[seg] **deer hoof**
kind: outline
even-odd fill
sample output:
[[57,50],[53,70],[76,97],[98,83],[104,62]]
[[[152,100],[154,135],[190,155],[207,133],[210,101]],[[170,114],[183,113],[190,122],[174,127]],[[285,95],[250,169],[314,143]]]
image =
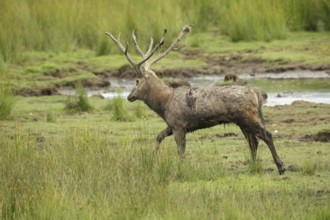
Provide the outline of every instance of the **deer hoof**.
[[280,175],[284,174],[285,170],[285,167],[283,166],[279,167],[278,170]]

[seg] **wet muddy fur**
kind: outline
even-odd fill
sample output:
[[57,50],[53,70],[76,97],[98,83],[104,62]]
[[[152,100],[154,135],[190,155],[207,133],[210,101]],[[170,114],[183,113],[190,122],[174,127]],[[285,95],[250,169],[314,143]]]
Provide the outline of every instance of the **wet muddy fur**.
[[[157,137],[157,150],[165,137],[173,135],[176,143],[179,155],[184,156],[186,145],[186,133],[196,130],[210,127],[221,124],[234,123],[240,127],[251,148],[252,159],[255,160],[257,151],[258,142],[257,137],[263,140],[268,146],[271,152],[280,174],[283,174],[285,170],[282,162],[276,152],[271,133],[265,129],[261,108],[263,99],[261,92],[256,89],[237,85],[220,87],[216,86],[204,88],[193,88],[184,86],[175,89],[171,88],[164,84],[150,68],[155,63],[167,55],[184,36],[191,31],[191,27],[186,25],[168,48],[161,53],[159,53],[155,59],[148,61],[152,56],[163,44],[166,30],[164,30],[163,38],[153,47],[153,39],[151,42],[148,50],[145,54],[138,45],[134,32],[133,30],[132,37],[136,50],[141,56],[142,60],[136,64],[128,52],[128,45],[126,42],[126,47],[121,44],[119,37],[115,38],[111,32],[106,33],[125,55],[127,59],[134,68],[137,75],[136,84],[127,98],[131,102],[138,100],[143,101],[146,105],[160,116],[167,123],[167,128],[159,133]],[[237,76],[231,76],[231,80],[236,80]]]
[[[264,141],[270,149],[272,156],[280,174],[283,174],[285,171],[284,165],[280,159],[276,151],[273,141],[272,134],[266,130],[263,116],[262,111],[262,98],[257,92],[256,94],[258,97],[258,106],[254,106],[257,110],[255,112],[248,115],[250,117],[241,116],[237,116],[237,119],[228,119],[228,121],[220,121],[213,123],[209,124],[197,123],[204,120],[200,118],[190,118],[189,121],[194,121],[199,125],[193,128],[177,126],[172,124],[171,122],[167,121],[166,117],[163,116],[165,121],[170,125],[158,134],[157,139],[157,144],[156,149],[159,149],[159,146],[165,137],[172,135],[174,135],[174,138],[178,147],[178,152],[180,156],[184,156],[186,145],[186,133],[189,132],[207,127],[211,127],[220,124],[230,123],[234,123],[239,126],[241,130],[248,142],[251,152],[251,156],[252,160],[256,160],[257,151],[258,147],[258,138]],[[182,91],[180,92],[182,96],[190,97],[186,102],[186,106],[191,108],[194,102],[195,105],[196,98],[191,96],[192,91],[188,89],[186,91],[186,95],[182,95]],[[173,109],[169,110],[173,115],[178,113]],[[235,89],[241,89],[241,87],[235,87]],[[194,91],[198,91],[198,89],[194,87]],[[215,118],[217,117],[212,116],[211,118]],[[180,116],[176,115],[175,118]],[[188,125],[191,122],[187,122]]]

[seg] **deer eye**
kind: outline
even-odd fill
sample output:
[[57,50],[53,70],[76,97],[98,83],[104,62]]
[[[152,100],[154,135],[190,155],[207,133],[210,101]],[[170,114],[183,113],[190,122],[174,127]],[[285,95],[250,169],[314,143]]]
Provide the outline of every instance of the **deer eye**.
[[137,86],[139,84],[139,80],[137,78],[136,83]]

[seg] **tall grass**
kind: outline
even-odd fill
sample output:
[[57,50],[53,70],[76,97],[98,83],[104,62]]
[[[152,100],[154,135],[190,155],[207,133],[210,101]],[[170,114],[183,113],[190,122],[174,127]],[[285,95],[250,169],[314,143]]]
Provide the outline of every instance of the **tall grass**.
[[33,0],[21,0],[17,1],[1,0],[0,5],[1,10],[0,17],[0,62],[17,62],[23,60],[24,56],[23,52],[27,50],[37,50],[57,52],[66,51],[71,51],[78,48],[87,48],[95,51],[97,55],[107,54],[112,51],[118,51],[104,35],[104,31],[122,32],[122,39],[128,39],[131,31],[135,30],[142,45],[146,47],[150,36],[158,39],[162,32],[163,28],[168,28],[169,37],[173,37],[182,26],[187,23],[193,25],[195,31],[203,31],[209,28],[220,28],[224,33],[229,35],[234,41],[241,40],[270,40],[284,37],[287,29],[299,30],[329,30],[330,4],[328,0],[263,0],[233,0],[196,0],[192,1],[184,0],[152,1],[142,0],[138,1],[132,0],[114,0],[110,1],[102,0],[91,1],[87,0],[75,0],[69,1],[61,0],[55,1]]
[[66,111],[71,113],[82,112],[87,112],[92,110],[93,108],[93,107],[90,103],[86,92],[84,88],[81,83],[77,83],[76,86],[76,95],[74,95],[68,96],[68,98],[65,104],[65,109]]
[[118,121],[131,121],[132,119],[129,114],[124,107],[124,98],[121,96],[117,96],[111,100],[113,113],[113,120]]
[[45,139],[45,148],[40,148],[31,136],[32,131],[17,124],[9,136],[1,126],[0,140],[0,214],[2,219],[257,219],[280,219],[284,218],[297,219],[313,219],[316,215],[320,218],[329,216],[329,209],[320,200],[320,211],[309,203],[315,198],[304,183],[288,182],[283,179],[273,180],[274,176],[239,175],[225,174],[217,164],[215,160],[203,160],[198,163],[190,159],[182,160],[176,156],[176,152],[165,144],[164,149],[156,156],[149,146],[137,145],[129,135],[124,139],[120,147],[111,146],[111,137],[106,137],[98,127],[82,124],[77,128],[68,128],[61,137]]
[[225,32],[231,37],[233,41],[250,40],[260,40],[269,41],[274,39],[278,39],[285,38],[287,30],[285,17],[283,9],[280,6],[276,1],[272,2],[261,0],[257,0],[253,1],[235,1],[229,6],[228,11],[225,15],[223,23],[224,23],[223,30]]
[[10,89],[9,89],[5,87],[0,87],[0,120],[10,119],[11,113],[12,111],[16,100],[14,96],[11,94]]

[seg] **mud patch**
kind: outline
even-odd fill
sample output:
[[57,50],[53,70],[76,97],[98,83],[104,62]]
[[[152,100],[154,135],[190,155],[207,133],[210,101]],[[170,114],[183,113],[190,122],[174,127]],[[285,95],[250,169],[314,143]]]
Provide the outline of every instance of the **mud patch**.
[[14,89],[14,93],[15,95],[26,96],[47,96],[56,95],[60,95],[59,90],[58,92],[57,88],[53,87],[49,86],[51,87],[37,88],[26,88]]
[[299,140],[304,141],[311,141],[326,142],[330,142],[330,130],[323,130],[325,131],[321,131],[316,134],[312,135],[305,135]]

